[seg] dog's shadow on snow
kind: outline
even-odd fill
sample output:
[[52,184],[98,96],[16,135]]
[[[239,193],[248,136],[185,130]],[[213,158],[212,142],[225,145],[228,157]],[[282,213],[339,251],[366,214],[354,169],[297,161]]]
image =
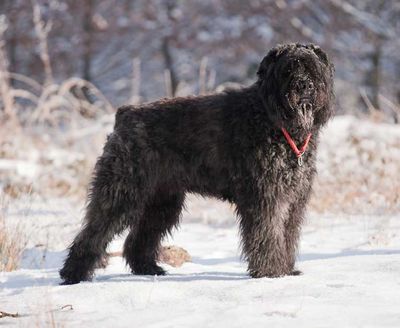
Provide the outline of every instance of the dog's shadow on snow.
[[[207,281],[234,281],[251,279],[243,268],[243,273],[239,272],[208,271],[196,273],[185,273],[181,274],[175,273],[169,273],[164,276],[136,276],[129,274],[107,274],[96,277],[96,282],[102,282],[106,281],[115,282],[125,281],[148,282],[178,282]],[[341,252],[328,254],[324,253],[304,253],[299,255],[298,260],[300,262],[319,260],[327,260],[337,258],[355,256],[372,256],[400,254],[400,250],[365,250],[346,249]],[[227,258],[215,258],[211,259],[193,258],[193,263],[205,266],[210,266],[231,263],[234,265],[241,263],[239,257],[229,257]]]
[[[218,267],[211,271],[202,271],[200,266],[199,272],[191,273],[168,273],[164,276],[136,276],[129,273],[116,273],[110,274],[98,272],[96,277],[93,282],[84,282],[88,285],[105,282],[160,282],[182,282],[205,281],[238,281],[251,279],[246,272],[245,268],[238,257],[228,257],[215,259],[193,258],[193,264],[202,266],[204,269],[224,264],[231,265],[236,268],[241,267],[237,272],[230,272],[218,271]],[[1,287],[9,290],[9,294],[18,294],[22,292],[24,288],[33,287],[56,286],[60,284],[61,280],[58,275],[58,270],[61,268],[64,252],[56,252],[47,254],[47,261],[41,268],[37,268],[31,261],[26,261],[22,266],[22,270],[5,275],[10,275]],[[347,249],[337,253],[303,253],[299,255],[298,260],[300,262],[320,260],[328,260],[338,258],[356,256],[370,256],[393,255],[400,254],[400,249],[388,250],[365,250]]]
[[[216,281],[224,281],[250,279],[244,268],[243,270],[241,267],[240,272],[232,272],[216,271],[218,270],[190,273],[168,273],[164,276],[149,276],[125,274],[105,274],[97,276],[96,281],[100,282],[107,281],[135,281],[152,282],[157,281],[161,282],[166,281],[186,282],[203,280]],[[206,258],[193,257],[191,263],[195,265],[200,265],[206,268],[207,267],[218,265],[225,265],[230,262],[236,268],[241,265],[240,258],[236,256],[233,257],[217,258],[206,259]]]
[[233,281],[251,279],[246,273],[217,272],[201,272],[199,273],[171,274],[169,273],[164,276],[137,276],[129,274],[109,274],[98,276],[94,282],[103,282],[107,281],[114,282],[125,282],[129,281],[140,282],[182,282],[205,281]]

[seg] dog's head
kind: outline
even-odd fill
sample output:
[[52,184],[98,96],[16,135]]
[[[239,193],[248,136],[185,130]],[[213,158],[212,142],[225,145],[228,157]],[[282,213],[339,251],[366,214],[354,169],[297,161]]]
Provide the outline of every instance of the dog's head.
[[311,131],[314,127],[318,127],[324,124],[332,114],[333,86],[333,66],[325,53],[316,45],[287,44],[278,46],[270,51],[260,64],[257,74],[260,94],[270,118],[276,126],[283,126],[291,130],[298,130]]

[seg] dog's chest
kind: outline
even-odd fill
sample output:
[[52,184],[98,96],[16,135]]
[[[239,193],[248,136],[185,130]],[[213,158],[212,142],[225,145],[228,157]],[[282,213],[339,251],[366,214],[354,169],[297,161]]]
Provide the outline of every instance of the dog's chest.
[[315,166],[313,158],[310,153],[305,153],[300,164],[296,155],[285,144],[269,144],[271,145],[259,149],[256,158],[256,164],[258,173],[269,187],[268,190],[273,185],[277,192],[292,193],[296,193],[304,189],[305,186],[311,183]]

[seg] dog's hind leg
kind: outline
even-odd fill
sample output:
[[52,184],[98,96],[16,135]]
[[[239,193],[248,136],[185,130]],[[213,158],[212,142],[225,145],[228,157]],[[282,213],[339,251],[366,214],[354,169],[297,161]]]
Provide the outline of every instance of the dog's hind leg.
[[132,178],[129,174],[128,159],[124,157],[123,144],[114,141],[110,138],[104,149],[104,153],[97,162],[96,166],[84,222],[83,228],[73,241],[63,267],[60,271],[60,275],[65,284],[72,284],[91,279],[96,265],[102,258],[105,254],[106,248],[108,244],[116,234],[122,232],[127,227],[126,214],[131,212],[131,208],[133,204],[138,203],[132,190]]
[[125,242],[123,254],[129,266],[134,274],[151,275],[162,275],[166,272],[159,266],[156,263],[161,240],[166,234],[171,232],[172,228],[178,224],[184,201],[184,193],[171,194],[167,192],[158,191],[152,199],[147,204],[145,208],[144,214],[140,221],[138,226],[133,225]]
[[111,209],[102,208],[100,204],[91,203],[88,208],[83,229],[77,235],[69,249],[69,252],[63,267],[60,271],[60,277],[64,280],[64,284],[73,284],[82,281],[91,280],[95,269],[105,256],[105,251],[108,244],[116,234],[120,233],[123,229],[118,218],[114,217]]

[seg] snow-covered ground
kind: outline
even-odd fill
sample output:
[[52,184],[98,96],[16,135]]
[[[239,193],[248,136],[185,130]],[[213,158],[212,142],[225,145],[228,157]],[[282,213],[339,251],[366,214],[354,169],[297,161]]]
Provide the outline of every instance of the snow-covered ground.
[[[65,254],[64,250],[79,227],[81,212],[65,200],[54,200],[50,203],[25,202],[8,210],[8,220],[32,226],[27,247],[19,271],[0,274],[0,311],[19,312],[20,318],[2,318],[0,323],[28,327],[56,326],[73,327],[123,327],[140,325],[146,327],[228,327],[265,326],[290,327],[294,326],[317,327],[399,327],[400,321],[400,215],[374,216],[330,216],[310,215],[304,230],[298,264],[304,275],[295,277],[252,279],[246,274],[246,266],[239,257],[237,228],[232,210],[222,203],[190,196],[180,229],[165,243],[181,246],[190,252],[193,261],[178,268],[167,267],[169,275],[162,277],[138,276],[131,275],[120,257],[112,258],[107,269],[99,269],[94,281],[71,286],[59,286],[58,272]],[[110,250],[120,250],[123,240],[123,236],[112,243]]]
[[[80,146],[92,147],[92,154],[97,154],[102,142],[101,137],[97,137],[98,146],[93,147],[93,142],[78,143],[69,149],[61,147],[54,142],[29,143],[29,137],[16,135],[14,139],[2,144],[4,158],[0,159],[0,184],[6,195],[14,195],[4,205],[6,225],[11,229],[16,226],[24,232],[27,242],[19,270],[10,273],[0,272],[0,311],[20,314],[17,318],[0,318],[0,324],[24,327],[123,327],[140,325],[144,327],[254,327],[304,327],[400,327],[400,185],[397,180],[400,169],[400,130],[397,126],[358,120],[353,117],[335,117],[325,130],[321,140],[318,165],[319,176],[314,187],[315,193],[303,232],[297,266],[305,275],[275,279],[250,279],[246,273],[246,264],[240,260],[238,230],[233,211],[228,205],[213,200],[190,196],[187,203],[188,210],[184,213],[180,229],[164,243],[182,247],[190,253],[193,261],[178,268],[162,265],[169,271],[165,277],[132,276],[120,257],[112,257],[108,268],[97,270],[94,281],[71,286],[60,286],[58,272],[66,255],[65,249],[78,231],[83,213],[84,178],[91,164],[83,161],[89,150]],[[121,251],[124,235],[112,242],[109,251]],[[24,140],[20,147],[13,147],[13,140]],[[105,136],[110,127],[106,124],[102,132]]]

